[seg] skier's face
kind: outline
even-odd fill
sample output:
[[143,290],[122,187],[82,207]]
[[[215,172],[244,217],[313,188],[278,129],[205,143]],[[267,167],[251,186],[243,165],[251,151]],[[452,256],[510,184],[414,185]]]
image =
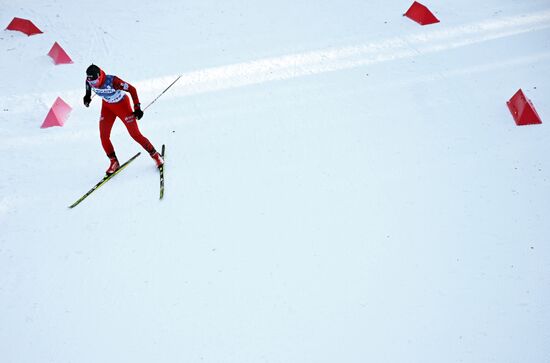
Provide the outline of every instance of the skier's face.
[[97,74],[93,74],[95,75],[87,75],[87,81],[93,86],[97,85],[99,81],[99,75]]

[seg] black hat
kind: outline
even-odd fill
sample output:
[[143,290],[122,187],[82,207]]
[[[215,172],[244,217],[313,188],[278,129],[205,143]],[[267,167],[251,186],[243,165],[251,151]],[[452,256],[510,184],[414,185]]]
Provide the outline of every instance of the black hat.
[[100,68],[97,66],[93,64],[92,64],[87,68],[86,72],[88,81],[89,80],[94,80],[98,78],[99,78],[100,72]]

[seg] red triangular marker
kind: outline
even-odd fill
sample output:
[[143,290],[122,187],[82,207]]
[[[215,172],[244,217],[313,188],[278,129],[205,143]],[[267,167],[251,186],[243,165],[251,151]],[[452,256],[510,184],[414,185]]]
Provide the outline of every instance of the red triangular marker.
[[404,15],[422,25],[426,25],[440,22],[431,12],[427,7],[415,1]]
[[63,49],[56,41],[48,53],[48,54],[53,60],[53,61],[55,65],[62,64],[69,64],[74,62],[71,59]]
[[63,126],[66,120],[67,120],[72,108],[59,97],[58,97],[49,111],[41,127],[42,128],[46,128],[54,126]]
[[525,95],[520,88],[508,102],[507,100],[507,105],[515,121],[518,126],[538,124],[541,124],[542,122],[539,116],[532,103]]
[[6,30],[19,31],[29,36],[43,33],[40,29],[35,26],[30,20],[14,17],[6,29]]

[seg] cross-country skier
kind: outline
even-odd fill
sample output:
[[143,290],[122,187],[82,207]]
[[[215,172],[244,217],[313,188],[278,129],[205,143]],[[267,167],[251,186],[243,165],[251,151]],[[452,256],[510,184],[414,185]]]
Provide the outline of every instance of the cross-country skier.
[[[110,160],[110,165],[106,172],[109,175],[115,172],[120,166],[110,139],[110,134],[116,118],[119,117],[123,122],[131,137],[143,147],[148,152],[155,162],[157,167],[163,165],[164,161],[162,157],[146,137],[142,135],[138,127],[137,121],[143,117],[143,112],[140,107],[140,103],[136,89],[128,83],[113,75],[107,75],[97,66],[93,64],[86,69],[87,78],[86,81],[86,93],[83,99],[84,105],[88,108],[91,101],[91,92],[92,90],[103,99],[99,125],[101,142],[104,150]],[[134,110],[131,109],[129,98],[125,92],[129,92],[133,102]]]

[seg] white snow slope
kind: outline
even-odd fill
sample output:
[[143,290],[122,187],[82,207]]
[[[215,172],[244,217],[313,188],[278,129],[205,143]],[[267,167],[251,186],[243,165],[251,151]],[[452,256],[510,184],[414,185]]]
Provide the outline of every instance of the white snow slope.
[[[31,19],[45,34],[28,37],[19,32],[0,31],[0,363],[77,362],[347,362],[550,362],[550,142],[550,4],[549,0],[423,1],[442,22],[424,27],[402,16],[413,1],[382,0],[174,1],[101,2],[1,0],[0,24],[5,28],[14,16]],[[94,99],[90,108],[83,107],[85,69],[91,62],[137,86],[143,105],[147,105],[180,73],[183,78],[147,110],[139,126],[156,147],[167,144],[165,199],[158,201],[158,172],[145,152],[134,163],[74,209],[67,208],[101,178],[108,164],[98,138],[99,101]],[[542,125],[517,127],[505,103],[521,87],[544,121]],[[39,129],[50,106],[59,95],[74,108],[64,127]],[[111,136],[121,160],[141,150],[118,120]],[[56,40],[74,60],[74,64],[54,66],[47,53]]]

